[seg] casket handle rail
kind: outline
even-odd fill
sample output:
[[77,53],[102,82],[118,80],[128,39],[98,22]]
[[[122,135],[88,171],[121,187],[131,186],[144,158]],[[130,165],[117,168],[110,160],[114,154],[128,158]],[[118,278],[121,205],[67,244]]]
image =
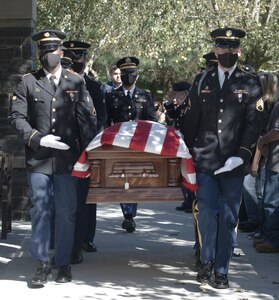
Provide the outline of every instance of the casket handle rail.
[[159,174],[155,173],[152,173],[148,171],[144,170],[143,172],[139,173],[126,172],[124,169],[121,173],[112,173],[107,176],[110,178],[155,178],[159,177]]

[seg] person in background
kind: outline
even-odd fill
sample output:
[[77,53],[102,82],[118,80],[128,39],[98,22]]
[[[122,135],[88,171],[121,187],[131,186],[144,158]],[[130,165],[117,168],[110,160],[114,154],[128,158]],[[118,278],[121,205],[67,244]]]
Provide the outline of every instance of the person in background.
[[217,59],[214,51],[208,53],[204,55],[203,56],[204,60],[205,58],[205,67],[201,68],[204,70],[208,70],[216,66],[217,66],[218,62],[218,60]]
[[[261,231],[261,226],[263,223],[264,217],[264,213],[262,205],[263,191],[265,172],[264,168],[265,160],[264,156],[260,156],[257,148],[256,150],[251,167],[250,174],[246,175],[244,180],[243,193],[242,198],[244,203],[247,220],[239,222],[238,229],[243,232],[251,233],[248,237],[255,238],[262,238]],[[262,89],[263,94],[264,106],[265,117],[262,131],[261,136],[267,133],[267,128],[271,113],[277,99],[275,99],[277,80],[276,76],[269,72],[260,72],[258,74]]]
[[164,106],[163,106],[161,101],[159,100],[154,100],[154,104],[156,111],[156,113],[158,120],[159,123],[162,124],[166,125],[166,116]]
[[[188,107],[188,103],[187,99],[189,92],[191,88],[191,84],[185,81],[180,82],[172,84],[172,91],[169,91],[164,98],[165,98],[164,106],[166,111],[167,118],[173,120],[172,126],[181,132],[183,136],[188,133],[182,132],[184,128],[183,123],[183,118],[187,111]],[[184,197],[184,202],[180,206],[176,207],[176,210],[181,211],[192,213],[192,204],[195,197],[194,193],[190,192],[187,188],[182,185],[182,190]]]
[[[250,200],[249,205],[247,205],[246,210],[249,218],[250,212],[249,210],[252,206],[258,214],[259,226],[256,231],[249,234],[249,238],[262,241],[264,237],[263,233],[263,229],[265,221],[265,215],[264,204],[264,195],[265,176],[266,174],[265,165],[267,158],[267,151],[260,151],[258,147],[257,148],[253,160],[251,168],[251,175],[255,179],[254,183],[256,191],[256,198],[254,196],[246,200]],[[259,76],[261,83],[263,92],[263,96],[265,107],[265,120],[263,130],[259,139],[264,136],[268,133],[268,129],[270,118],[272,112],[274,107],[278,101],[278,78],[273,74],[269,72],[260,72]],[[264,147],[267,149],[269,147]],[[246,207],[246,201],[245,204]]]
[[76,56],[74,52],[66,49],[63,49],[63,53],[64,53],[63,57],[61,59],[61,66],[66,69],[74,71],[73,70],[72,68],[73,62],[75,60]]
[[[82,263],[83,259],[82,250],[88,252],[96,252],[97,248],[94,243],[96,228],[96,218],[97,204],[86,204],[86,199],[88,194],[90,178],[78,178],[78,200],[76,222],[74,243],[71,264],[77,264]],[[72,52],[76,55],[73,60],[72,69],[84,79],[86,87],[93,101],[97,115],[97,129],[98,133],[104,129],[106,124],[106,110],[104,96],[99,82],[84,72],[86,66],[88,50],[90,48],[90,44],[82,41],[73,40],[71,41],[66,41],[62,44],[67,50]]]
[[[158,121],[153,101],[149,92],[136,86],[137,81],[139,76],[138,72],[139,58],[128,56],[130,57],[124,57],[119,60],[116,65],[121,71],[121,77],[122,85],[118,88],[106,94],[107,120],[107,125],[108,127],[119,122],[124,122],[134,120],[143,120]],[[136,224],[134,220],[137,212],[137,203],[121,203],[120,205],[123,213],[124,219],[122,223],[122,228],[130,233],[134,232],[136,228]]]
[[102,90],[104,94],[105,94],[120,87],[122,85],[121,76],[121,72],[119,68],[115,65],[113,65],[110,70],[109,75],[110,73],[111,80],[108,82],[102,85]]
[[263,199],[264,221],[261,228],[263,237],[260,239],[255,240],[253,244],[257,252],[266,253],[279,252],[279,200],[278,193],[279,171],[279,104],[278,101],[273,109],[271,114],[267,133],[260,138],[257,146],[260,153],[266,153],[265,174],[265,179]]
[[23,76],[12,97],[9,118],[12,126],[18,133],[23,135],[25,143],[25,153],[27,176],[29,187],[30,198],[32,205],[30,212],[32,230],[30,244],[30,255],[40,263],[31,281],[32,286],[42,286],[47,283],[48,277],[51,273],[50,260],[50,252],[52,214],[54,211],[54,241],[55,261],[58,271],[55,281],[59,283],[65,283],[72,280],[72,276],[70,264],[74,237],[76,209],[77,205],[77,180],[71,174],[74,165],[80,156],[81,152],[97,133],[97,125],[94,106],[83,80],[80,76],[61,67],[61,60],[63,56],[62,41],[66,36],[64,32],[53,30],[44,30],[33,35],[32,39],[36,42],[39,50],[39,58],[42,68],[37,71]]
[[200,235],[201,246],[200,253],[200,264],[197,276],[197,281],[203,283],[211,283],[213,269],[214,273],[213,286],[218,289],[225,289],[229,287],[228,273],[230,262],[236,242],[236,230],[244,177],[247,173],[255,146],[260,132],[264,114],[264,105],[259,81],[257,76],[247,72],[237,66],[237,61],[241,55],[240,40],[247,34],[241,29],[227,27],[214,30],[210,34],[215,43],[215,54],[219,65],[207,71],[200,85],[201,73],[196,77],[190,92],[188,110],[184,120],[185,132],[185,141],[193,157],[196,171],[198,187],[197,193],[198,209],[198,228]]

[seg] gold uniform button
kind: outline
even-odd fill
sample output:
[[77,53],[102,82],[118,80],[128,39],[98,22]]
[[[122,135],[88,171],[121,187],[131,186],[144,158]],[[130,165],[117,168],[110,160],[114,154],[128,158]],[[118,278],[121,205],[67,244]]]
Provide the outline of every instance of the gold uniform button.
[[52,100],[53,102],[56,101],[56,98],[53,98]]
[[220,109],[220,112],[223,113],[223,109]]
[[220,119],[219,118],[218,123],[222,123],[222,120]]
[[131,113],[129,113],[129,116],[131,116]]
[[56,120],[54,117],[52,120],[53,124]]
[[222,133],[222,130],[218,130],[218,133]]
[[128,106],[128,109],[131,109],[131,106]]
[[56,108],[53,108],[52,111],[55,112],[56,112]]
[[56,130],[54,129],[52,129],[53,134]]
[[223,103],[223,99],[220,99],[220,102]]
[[205,99],[201,100],[204,102],[205,102]]

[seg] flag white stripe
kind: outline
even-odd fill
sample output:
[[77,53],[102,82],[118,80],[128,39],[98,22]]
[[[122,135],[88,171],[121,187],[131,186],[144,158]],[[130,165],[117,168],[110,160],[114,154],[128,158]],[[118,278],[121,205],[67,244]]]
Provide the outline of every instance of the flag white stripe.
[[103,132],[100,133],[96,136],[95,137],[88,145],[86,148],[86,152],[90,151],[91,150],[101,146],[102,145],[101,142],[101,138],[103,134]]
[[77,162],[74,167],[75,170],[78,171],[84,172],[88,170],[89,166],[90,166],[88,162],[84,163],[81,163]]
[[180,137],[179,142],[179,146],[177,150],[177,154],[176,155],[177,157],[188,158],[188,159],[192,157],[191,156],[187,147],[182,139]]
[[166,135],[167,129],[164,125],[163,127],[160,123],[152,123],[152,126],[150,130],[144,151],[146,152],[158,154],[162,154],[161,153]]
[[129,148],[130,144],[131,141],[134,135],[138,123],[132,122],[123,122],[118,132],[115,136],[113,143],[113,145],[126,148]]

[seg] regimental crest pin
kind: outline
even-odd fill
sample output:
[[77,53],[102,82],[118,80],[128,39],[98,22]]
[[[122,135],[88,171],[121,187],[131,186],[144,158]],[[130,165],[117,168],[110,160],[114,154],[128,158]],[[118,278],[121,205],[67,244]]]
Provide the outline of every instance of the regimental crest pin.
[[264,110],[264,102],[262,98],[260,98],[256,103],[256,109],[261,112]]

